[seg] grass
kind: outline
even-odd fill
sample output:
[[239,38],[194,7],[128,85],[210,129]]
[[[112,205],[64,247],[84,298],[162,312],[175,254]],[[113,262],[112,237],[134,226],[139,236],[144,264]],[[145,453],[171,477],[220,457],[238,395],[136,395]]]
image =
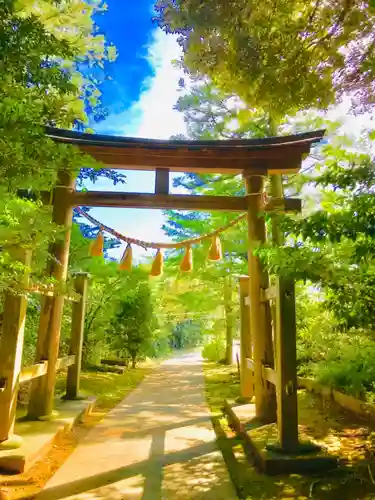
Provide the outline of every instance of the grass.
[[369,445],[369,441],[374,430],[374,424],[361,421],[335,406],[323,408],[320,400],[305,391],[299,394],[299,420],[311,437],[324,445],[341,460],[346,461],[349,467],[345,469],[342,468],[325,476],[308,477],[295,474],[273,477],[258,473],[246,457],[243,440],[235,436],[229,427],[222,411],[223,399],[234,400],[240,395],[239,379],[235,365],[230,367],[209,362],[204,365],[206,396],[212,415],[213,422],[218,442],[239,498],[245,500],[306,499],[333,500],[338,499],[365,500],[375,499],[375,489],[367,470],[369,463],[363,460]]
[[[151,362],[140,364],[137,368],[127,370],[122,374],[118,374],[109,372],[95,371],[94,369],[81,372],[80,393],[87,396],[95,396],[97,399],[97,408],[103,410],[109,410],[115,406],[135,388],[152,369],[153,364]],[[56,394],[61,395],[65,393],[66,373],[59,373],[56,387]]]
[[[95,407],[95,413],[104,414],[118,404],[135,388],[136,388],[143,379],[152,369],[156,362],[151,361],[142,363],[134,369],[130,369],[121,374],[119,374],[92,369],[81,372],[80,387],[80,394],[84,396],[95,396],[97,399]],[[64,369],[58,373],[57,376],[55,394],[58,398],[65,394],[67,373]],[[22,405],[17,408],[17,418],[25,417],[27,411],[27,405]]]
[[224,399],[235,399],[240,393],[238,372],[234,366],[223,365],[212,362],[205,362],[204,367],[206,390],[206,397],[212,413],[219,416],[222,412],[222,408]]

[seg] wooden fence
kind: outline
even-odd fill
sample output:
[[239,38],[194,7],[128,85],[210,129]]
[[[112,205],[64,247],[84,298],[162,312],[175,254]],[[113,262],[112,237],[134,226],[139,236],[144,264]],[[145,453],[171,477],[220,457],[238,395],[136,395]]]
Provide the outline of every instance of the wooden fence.
[[[305,389],[321,396],[325,399],[333,401],[343,408],[357,415],[368,419],[375,420],[375,404],[369,403],[339,391],[329,386],[325,386],[313,379],[302,377],[297,377],[298,387],[300,389]],[[277,380],[276,371],[269,367],[262,365],[262,377],[268,382],[276,386]],[[246,376],[246,372],[250,372],[251,376],[253,376],[254,368],[254,361],[250,358],[246,358],[246,370],[241,372],[241,377]]]
[[280,443],[282,448],[287,451],[293,451],[299,448],[298,433],[297,381],[296,368],[296,331],[295,308],[295,289],[293,281],[283,278],[276,278],[276,284],[260,290],[260,303],[263,307],[267,307],[270,312],[268,317],[265,312],[261,321],[269,320],[272,315],[273,345],[266,348],[275,354],[269,357],[273,360],[273,367],[264,363],[264,349],[260,351],[259,346],[261,330],[251,327],[255,325],[251,321],[251,296],[249,292],[249,276],[242,276],[239,281],[240,285],[240,304],[241,328],[240,332],[241,344],[240,358],[241,374],[241,397],[250,400],[254,395],[257,406],[257,386],[261,385],[265,391],[276,393],[277,411],[275,418],[277,422]]
[[[77,273],[74,277],[74,283],[75,297],[69,296],[63,296],[58,292],[42,287],[29,287],[29,270],[31,266],[31,251],[24,251],[17,254],[17,259],[25,264],[25,270],[23,282],[23,291],[10,290],[6,293],[4,303],[3,324],[0,348],[0,449],[5,442],[10,443],[13,436],[19,388],[20,384],[31,381],[33,385],[28,410],[28,415],[31,419],[43,416],[34,412],[30,412],[30,408],[39,408],[45,406],[45,400],[50,396],[43,390],[44,384],[37,385],[37,382],[46,378],[49,372],[55,373],[59,370],[67,368],[66,399],[73,399],[78,397],[81,365],[84,319],[88,277],[87,273]],[[58,358],[55,362],[47,356],[30,367],[22,368],[22,358],[24,339],[24,330],[26,318],[28,293],[39,293],[42,297],[42,304],[45,297],[57,297],[64,298],[72,302],[72,315],[70,345],[68,356]],[[38,343],[40,343],[40,332],[38,332]],[[44,317],[41,312],[41,323]]]
[[331,387],[327,387],[312,379],[302,377],[298,377],[298,384],[299,388],[303,388],[309,391],[321,395],[324,399],[329,399],[333,401],[343,408],[361,417],[375,421],[375,404],[369,403],[358,399],[350,395],[342,393]]

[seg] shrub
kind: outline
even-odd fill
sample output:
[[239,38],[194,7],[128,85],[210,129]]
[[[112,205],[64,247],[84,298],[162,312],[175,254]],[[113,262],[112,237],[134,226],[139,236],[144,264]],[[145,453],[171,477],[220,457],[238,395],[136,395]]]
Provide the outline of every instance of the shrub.
[[359,398],[369,400],[375,399],[375,344],[372,332],[359,328],[342,331],[342,327],[334,317],[333,313],[324,308],[325,304],[312,294],[302,294],[298,295],[297,308],[297,316],[298,332],[297,347],[298,369],[299,375],[313,378],[323,385],[332,387],[336,389]]
[[319,362],[311,363],[310,369],[315,379],[324,385],[328,385],[362,399],[374,399],[375,385],[375,342],[363,331],[353,330],[346,333],[338,333],[331,338],[329,342],[331,344],[326,351],[324,359]]
[[202,354],[205,359],[209,361],[215,361],[215,362],[219,361],[225,357],[225,344],[224,340],[219,337],[216,337],[206,344],[203,349]]

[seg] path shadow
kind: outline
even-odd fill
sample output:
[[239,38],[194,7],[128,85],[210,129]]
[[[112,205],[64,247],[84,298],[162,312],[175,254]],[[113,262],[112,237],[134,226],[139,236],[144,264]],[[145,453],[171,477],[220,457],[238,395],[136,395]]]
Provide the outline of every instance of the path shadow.
[[146,428],[147,421],[145,422],[141,419],[137,417],[136,422],[138,429],[134,430],[128,425],[124,431],[124,426],[120,423],[111,425],[106,422],[101,431],[97,433],[93,439],[89,439],[86,437],[85,441],[80,444],[80,446],[88,446],[102,442],[108,441],[112,435],[120,438],[121,439],[133,439],[146,437],[155,433],[155,432],[159,433],[171,431],[178,429],[194,426],[199,430],[199,428],[210,428],[211,424],[209,418],[206,416],[199,416],[199,417],[182,420],[176,423],[175,422],[153,425]]
[[[73,498],[89,498],[91,496],[77,497],[74,496],[95,490],[95,496],[90,498],[108,498],[108,500],[118,498],[127,498],[125,497],[118,497],[119,491],[115,487],[110,494],[109,485],[120,482],[128,478],[141,476],[145,478],[143,485],[143,493],[142,500],[157,500],[162,498],[161,494],[163,478],[163,468],[183,462],[188,462],[213,453],[218,453],[214,442],[201,444],[182,451],[172,452],[165,455],[164,451],[165,433],[153,437],[150,455],[149,459],[141,462],[84,478],[54,487],[46,488],[34,497],[26,497],[21,500],[58,500],[73,496]],[[180,469],[179,481],[186,486],[186,476],[191,468],[187,469]],[[217,485],[218,477],[211,477],[215,486]],[[194,488],[189,493],[194,499]],[[202,471],[200,466],[198,472],[201,477]]]
[[161,383],[160,373],[156,372],[147,377],[142,384],[142,390],[136,390],[110,413],[80,444],[78,456],[51,485],[36,495],[22,499],[51,500],[69,499],[76,500],[96,500],[100,499],[117,500],[157,500],[168,498],[183,500],[196,500],[208,497],[217,500],[233,500],[232,489],[226,469],[223,465],[221,453],[217,448],[211,422],[203,396],[204,383],[201,363],[187,355],[187,366],[171,361],[165,370],[169,383]]

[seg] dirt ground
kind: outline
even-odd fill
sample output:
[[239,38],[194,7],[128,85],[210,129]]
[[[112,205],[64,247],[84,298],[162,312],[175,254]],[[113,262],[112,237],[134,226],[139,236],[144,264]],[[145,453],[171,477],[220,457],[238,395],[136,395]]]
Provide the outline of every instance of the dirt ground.
[[206,395],[210,405],[220,446],[240,499],[253,500],[295,499],[302,500],[312,499],[327,500],[365,500],[375,499],[375,459],[373,455],[375,451],[375,422],[366,421],[344,410],[336,404],[326,401],[306,391],[299,391],[299,420],[303,433],[308,439],[324,446],[328,452],[338,458],[340,466],[336,469],[319,476],[303,476],[295,474],[272,477],[258,473],[244,453],[244,443],[231,430],[222,411],[222,403],[224,399],[235,400],[239,395],[239,379],[235,368],[222,366],[207,362],[205,371],[206,381]]
[[[79,441],[86,435],[90,428],[99,422],[106,412],[103,410],[98,409],[93,411],[83,424],[77,424],[72,431],[60,437],[54,445],[46,457],[41,461],[36,463],[33,467],[23,474],[13,475],[0,475],[0,485],[4,500],[10,500],[20,499],[25,500],[32,499],[35,494],[40,491],[54,473],[59,467],[65,461]],[[3,500],[1,495],[0,500]]]

